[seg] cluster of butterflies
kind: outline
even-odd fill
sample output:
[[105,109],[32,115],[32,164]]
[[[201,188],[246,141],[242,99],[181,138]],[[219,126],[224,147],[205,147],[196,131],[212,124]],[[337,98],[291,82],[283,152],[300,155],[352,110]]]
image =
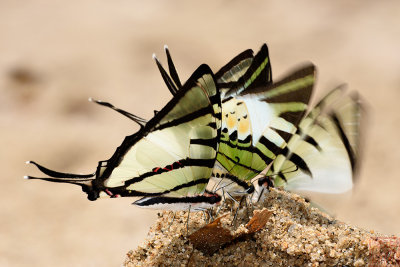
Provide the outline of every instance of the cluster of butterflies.
[[296,192],[309,191],[328,193],[342,193],[352,188],[360,154],[360,124],[362,116],[362,105],[357,93],[346,94],[343,86],[333,89],[313,107],[309,109],[309,103],[314,87],[316,70],[313,64],[304,65],[277,82],[272,81],[271,65],[266,43],[255,56],[251,49],[241,53],[215,73],[205,64],[198,67],[188,80],[182,85],[167,46],[165,47],[168,63],[168,72],[153,55],[164,81],[174,97],[148,121],[103,101],[91,100],[96,103],[111,108],[141,125],[139,131],[125,138],[110,159],[99,162],[95,172],[87,175],[55,172],[32,161],[28,161],[49,177],[26,176],[26,178],[80,185],[90,201],[102,197],[142,197],[132,204],[142,207],[177,210],[204,210],[215,206],[228,196],[232,198],[252,195],[253,199],[259,199],[267,188],[273,186]]

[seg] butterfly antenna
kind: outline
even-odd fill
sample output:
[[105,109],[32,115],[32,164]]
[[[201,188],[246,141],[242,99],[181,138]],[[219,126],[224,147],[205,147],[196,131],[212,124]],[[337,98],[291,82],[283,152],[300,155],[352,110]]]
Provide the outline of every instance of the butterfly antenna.
[[153,54],[153,58],[155,61],[163,79],[169,90],[173,96],[175,96],[179,90],[174,83],[171,78],[161,64],[155,54]]
[[169,70],[171,77],[177,88],[182,88],[182,84],[181,84],[177,71],[175,67],[171,56],[167,45],[165,45],[164,48],[165,52],[166,52],[168,64]]
[[125,116],[137,123],[142,128],[148,122],[145,119],[128,112],[124,110],[118,108],[111,104],[111,103],[93,99],[94,98],[89,98],[89,101],[112,109]]

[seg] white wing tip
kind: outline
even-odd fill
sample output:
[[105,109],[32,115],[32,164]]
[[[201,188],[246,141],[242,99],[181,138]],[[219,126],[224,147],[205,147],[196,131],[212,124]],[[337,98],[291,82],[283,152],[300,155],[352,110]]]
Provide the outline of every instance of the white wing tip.
[[26,161],[25,164],[27,164],[27,165],[32,163],[30,162],[32,161]]
[[22,177],[25,179],[30,179],[30,177],[25,175],[25,176]]
[[153,60],[158,60],[156,54],[154,52],[152,55]]
[[91,97],[89,97],[88,100],[89,102],[98,103],[102,103],[103,101],[95,99]]
[[164,50],[166,51],[170,48],[167,47],[169,46],[165,44],[164,46]]

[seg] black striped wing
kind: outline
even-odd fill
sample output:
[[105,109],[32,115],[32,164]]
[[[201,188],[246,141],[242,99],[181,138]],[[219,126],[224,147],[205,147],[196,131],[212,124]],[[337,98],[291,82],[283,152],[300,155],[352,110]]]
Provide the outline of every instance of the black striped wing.
[[107,165],[96,180],[113,195],[117,194],[123,196],[157,196],[161,195],[177,197],[182,196],[193,196],[203,192],[210,177],[215,160],[218,144],[220,121],[220,102],[219,93],[215,84],[212,72],[206,65],[202,64],[168,104],[151,120],[147,123],[138,136],[128,137],[109,161]]
[[[311,96],[315,79],[315,66],[309,65],[295,71],[280,81],[271,85],[247,90],[240,95],[224,103],[222,108],[223,112],[222,125],[221,142],[217,159],[231,174],[237,177],[241,180],[249,181],[261,172],[275,159],[277,155],[283,153],[288,142],[292,135],[296,132],[297,126],[307,110],[309,100]],[[236,115],[232,121],[236,119],[236,123],[231,123],[231,118]],[[232,136],[237,137],[237,141],[232,138]]]
[[268,48],[266,44],[263,44],[256,56],[252,57],[252,50],[246,50],[232,60],[219,71],[217,72],[216,77],[222,96],[222,100],[226,100],[244,93],[252,89],[266,86],[272,83],[272,72]]
[[[240,165],[240,161],[247,163],[252,161],[253,153],[251,152],[252,146],[251,132],[246,105],[241,105],[244,101],[237,101],[234,97],[245,93],[250,90],[263,86],[264,87],[272,83],[272,79],[271,68],[268,49],[265,43],[255,57],[253,51],[249,49],[239,54],[219,70],[215,75],[220,93],[223,100],[222,109],[223,114],[222,123],[222,133],[220,142],[225,149],[218,151],[227,158],[223,158],[220,154],[218,158],[222,160],[222,165],[228,172],[232,172],[236,176],[243,180],[247,178],[249,170]],[[155,56],[156,63],[165,82],[172,94],[176,94],[180,89],[179,85],[180,81],[169,51],[167,47],[165,47],[168,61],[169,75]]]
[[[95,174],[85,175],[66,174],[49,170],[35,163],[49,178],[38,178],[29,176],[27,178],[76,184],[81,185],[90,200],[94,200],[100,196],[116,197],[121,196],[162,196],[166,198],[185,198],[199,195],[203,193],[210,177],[216,158],[221,121],[221,107],[220,94],[215,84],[213,73],[207,65],[202,65],[194,73],[172,100],[136,133],[126,138],[109,160],[100,162]],[[125,113],[116,109],[119,113]]]
[[358,165],[360,154],[360,136],[361,122],[363,111],[360,100],[357,94],[352,94],[343,96],[343,89],[339,87],[333,90],[323,98],[309,114],[301,121],[298,132],[290,140],[286,151],[276,159],[270,169],[267,173],[274,181],[275,186],[283,187],[288,190],[301,191],[309,191],[327,193],[341,193],[351,189],[353,185],[353,181]]
[[[224,177],[231,177],[230,180],[241,181],[249,181],[266,168],[280,153],[284,153],[287,143],[296,130],[297,125],[306,112],[312,91],[315,78],[315,68],[311,65],[302,68],[272,86],[272,76],[269,55],[267,47],[265,43],[255,57],[252,50],[247,50],[238,55],[216,73],[217,84],[221,92],[222,104],[222,129],[217,159],[219,163],[218,170],[219,175],[225,169]],[[170,74],[169,76],[156,59],[157,64],[164,79],[171,92],[179,90],[175,85],[180,83],[177,75],[168,50],[166,49]]]

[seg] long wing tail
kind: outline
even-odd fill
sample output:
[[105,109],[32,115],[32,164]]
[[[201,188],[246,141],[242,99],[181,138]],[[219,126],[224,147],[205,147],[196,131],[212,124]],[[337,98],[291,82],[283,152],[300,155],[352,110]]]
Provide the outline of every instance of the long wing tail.
[[42,180],[52,182],[61,183],[65,183],[78,185],[82,187],[82,191],[88,193],[88,200],[96,200],[99,196],[99,192],[93,190],[92,181],[95,180],[96,175],[95,173],[87,174],[80,174],[64,173],[51,170],[33,161],[27,161],[26,164],[32,164],[38,168],[42,173],[49,176],[49,177],[24,176],[25,179],[38,180]]

